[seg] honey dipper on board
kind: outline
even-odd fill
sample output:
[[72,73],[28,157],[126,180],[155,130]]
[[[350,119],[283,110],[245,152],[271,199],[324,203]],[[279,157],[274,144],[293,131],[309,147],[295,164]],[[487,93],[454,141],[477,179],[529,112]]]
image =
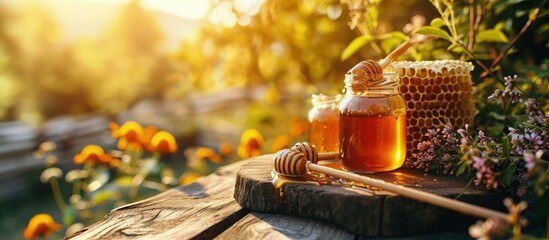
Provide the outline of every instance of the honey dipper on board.
[[273,160],[275,170],[279,175],[293,177],[306,175],[310,170],[350,181],[358,182],[373,187],[378,188],[412,199],[420,201],[455,211],[472,216],[484,218],[497,217],[509,223],[510,216],[501,212],[459,201],[447,198],[441,196],[411,188],[356,174],[319,165],[307,160],[303,153],[289,149],[283,149],[276,153]]

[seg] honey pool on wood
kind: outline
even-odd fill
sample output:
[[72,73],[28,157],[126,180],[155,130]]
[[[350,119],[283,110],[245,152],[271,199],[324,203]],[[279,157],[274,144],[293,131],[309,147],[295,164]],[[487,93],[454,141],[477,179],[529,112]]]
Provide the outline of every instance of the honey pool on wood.
[[[262,212],[284,213],[323,220],[336,224],[356,234],[367,236],[404,236],[422,233],[453,231],[465,231],[476,219],[468,216],[399,196],[380,190],[373,190],[358,186],[343,186],[339,181],[332,185],[333,179],[320,177],[309,177],[309,181],[320,180],[321,184],[306,184],[291,182],[284,184],[279,180],[277,185],[281,189],[277,189],[273,186],[272,161],[272,155],[265,155],[252,160],[241,167],[237,174],[234,196],[237,202],[243,207]],[[384,173],[376,173],[369,176],[406,186],[419,189],[439,195],[453,198],[460,194],[466,184],[464,180],[448,177],[429,175],[409,169],[400,170]],[[501,196],[489,193],[481,188],[472,187],[463,194],[459,200],[494,209],[501,209]],[[338,168],[339,164],[330,166]]]

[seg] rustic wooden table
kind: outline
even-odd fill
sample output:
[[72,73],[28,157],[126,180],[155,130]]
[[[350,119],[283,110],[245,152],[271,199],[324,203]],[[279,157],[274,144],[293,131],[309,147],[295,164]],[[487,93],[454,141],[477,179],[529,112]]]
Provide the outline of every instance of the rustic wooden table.
[[[361,238],[333,224],[317,220],[282,214],[257,212],[241,207],[234,199],[235,176],[239,168],[249,161],[245,160],[221,168],[209,175],[201,178],[192,184],[175,188],[144,200],[123,206],[114,210],[106,216],[104,220],[91,225],[71,236],[67,239],[194,239],[357,239]],[[418,235],[398,239],[470,239],[464,231],[459,233],[441,233]]]

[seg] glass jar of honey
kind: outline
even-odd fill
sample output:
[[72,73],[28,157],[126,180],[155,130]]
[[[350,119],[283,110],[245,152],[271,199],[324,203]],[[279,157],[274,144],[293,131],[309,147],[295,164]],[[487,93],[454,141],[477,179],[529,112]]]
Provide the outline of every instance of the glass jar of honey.
[[398,89],[399,85],[398,75],[394,73],[372,74],[368,71],[361,70],[359,64],[349,71],[345,77],[345,83],[346,93],[339,106],[340,128],[339,140],[340,156],[343,166],[350,171],[361,173],[390,171],[401,167],[406,157],[406,104]]
[[319,152],[335,152],[339,151],[339,128],[338,105],[343,96],[339,94],[338,95],[334,95],[312,94],[312,104],[313,106],[309,112],[308,117],[308,141],[316,146]]

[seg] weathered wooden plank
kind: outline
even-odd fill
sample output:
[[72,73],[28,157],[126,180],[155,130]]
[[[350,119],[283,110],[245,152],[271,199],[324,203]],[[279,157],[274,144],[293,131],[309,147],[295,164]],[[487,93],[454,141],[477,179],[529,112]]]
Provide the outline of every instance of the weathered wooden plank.
[[[272,183],[272,155],[265,155],[252,160],[241,168],[237,174],[235,190],[235,200],[244,207],[259,211],[278,213],[285,213],[324,220],[338,225],[354,233],[365,236],[406,236],[423,233],[450,231],[463,231],[474,222],[475,218],[382,191],[327,185],[317,186],[301,184],[286,184],[281,189],[283,196],[277,202],[277,193]],[[428,175],[408,169],[402,169],[386,173],[375,173],[372,177],[452,198],[458,195],[467,183],[461,179],[449,177]],[[471,187],[464,194],[460,200],[492,208],[502,207],[501,200],[502,196],[488,192],[480,187]]]
[[199,179],[193,184],[172,189],[153,197],[117,208],[107,215],[104,220],[94,224],[73,235],[68,239],[123,239],[127,238],[150,239],[187,239],[195,237],[204,238],[210,238],[214,237],[247,214],[249,210],[241,208],[232,197],[234,191],[235,173],[246,160],[219,169],[214,173]]
[[329,223],[317,220],[288,215],[256,212],[252,212],[243,218],[216,238],[217,239],[241,239],[239,240],[254,239],[304,239],[354,239],[355,235],[339,227]]

